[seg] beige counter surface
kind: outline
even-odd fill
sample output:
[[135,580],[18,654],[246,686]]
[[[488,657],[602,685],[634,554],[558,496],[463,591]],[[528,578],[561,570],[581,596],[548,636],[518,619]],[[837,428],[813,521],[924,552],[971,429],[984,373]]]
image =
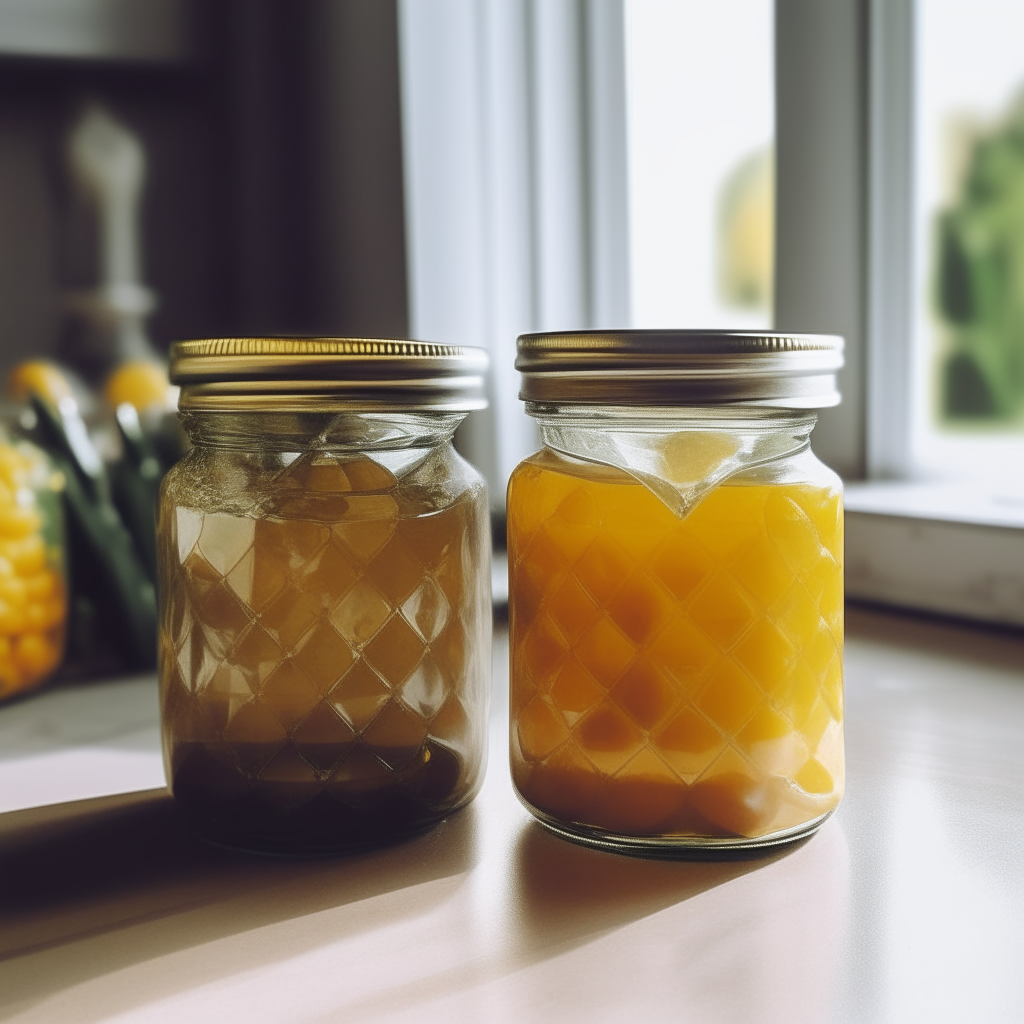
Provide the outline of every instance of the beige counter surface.
[[0,709],[0,1021],[82,1024],[101,1021],[190,1022],[583,1022],[624,1021],[759,1024],[813,1022],[1024,1021],[1024,637],[851,609],[847,645],[848,791],[838,814],[811,840],[766,857],[724,863],[644,861],[581,848],[552,837],[534,823],[513,796],[505,762],[505,647],[500,635],[495,643],[496,695],[489,776],[476,803],[427,835],[381,852],[331,860],[285,861],[242,856],[204,846],[189,837],[162,787],[154,682],[149,678],[52,691]]

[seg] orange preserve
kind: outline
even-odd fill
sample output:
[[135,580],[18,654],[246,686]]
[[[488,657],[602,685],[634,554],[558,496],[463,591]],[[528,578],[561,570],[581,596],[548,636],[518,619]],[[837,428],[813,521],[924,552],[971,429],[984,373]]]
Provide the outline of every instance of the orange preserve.
[[[579,840],[636,850],[758,846],[798,837],[817,827],[837,805],[843,793],[843,529],[841,484],[806,447],[814,417],[802,410],[707,408],[606,407],[597,415],[590,391],[585,414],[569,402],[532,405],[549,446],[517,467],[508,494],[511,658],[511,769],[518,794],[540,821]],[[527,345],[524,392],[547,385],[542,375],[562,336],[525,338]],[[694,336],[674,335],[660,355],[669,370]],[[719,357],[731,355],[727,336],[701,336],[705,348],[720,343]],[[736,346],[736,364],[762,354]],[[588,380],[578,340],[579,380]]]
[[[183,419],[196,447],[167,475],[159,512],[161,590],[160,671],[165,763],[171,790],[203,834],[224,844],[290,853],[331,851],[390,839],[428,826],[469,801],[481,782],[489,679],[490,637],[489,508],[482,479],[450,446],[453,428],[477,399],[480,367],[473,353],[408,343],[263,340],[255,353],[251,343],[181,343],[172,368],[182,382]],[[237,390],[191,385],[192,373],[207,372],[213,346],[223,346],[221,373]],[[305,359],[335,380],[304,382]],[[445,390],[444,379],[462,368],[462,378]],[[398,407],[379,413],[382,394]],[[296,394],[282,398],[281,377]],[[247,380],[253,366],[268,380]]]

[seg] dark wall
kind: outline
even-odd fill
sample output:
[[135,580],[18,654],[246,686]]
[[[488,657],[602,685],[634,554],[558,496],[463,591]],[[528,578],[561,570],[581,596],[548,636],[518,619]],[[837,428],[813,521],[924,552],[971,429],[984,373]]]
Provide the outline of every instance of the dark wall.
[[237,252],[243,331],[269,330],[402,336],[407,330],[403,197],[396,10],[394,3],[377,0],[236,0],[231,9],[230,39],[232,52],[230,89],[239,194]]
[[140,136],[147,151],[148,173],[142,211],[144,281],[157,292],[161,304],[149,323],[153,339],[162,348],[175,338],[245,333],[406,334],[407,318],[396,14],[393,0],[209,0],[198,7],[194,48],[180,60],[155,62],[0,56],[0,372],[26,356],[56,352],[63,332],[62,294],[96,284],[96,236],[89,209],[72,189],[63,154],[65,136],[85,101],[97,97]]

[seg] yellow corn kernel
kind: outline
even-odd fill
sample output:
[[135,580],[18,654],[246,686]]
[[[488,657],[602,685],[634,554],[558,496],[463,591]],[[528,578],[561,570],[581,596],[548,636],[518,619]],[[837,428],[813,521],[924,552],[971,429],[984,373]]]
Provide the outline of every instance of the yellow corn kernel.
[[25,629],[32,631],[46,631],[60,624],[63,620],[65,613],[64,601],[58,599],[51,599],[41,602],[33,602],[26,605],[24,611]]
[[4,661],[0,663],[0,699],[13,695],[23,688],[23,683],[20,671],[11,661]]
[[12,575],[0,577],[0,598],[14,606],[22,606],[28,601],[28,593],[26,583],[20,576]]
[[17,638],[12,645],[14,662],[28,676],[37,679],[51,672],[57,665],[60,659],[60,649],[59,644],[40,632],[29,632]]
[[[51,570],[47,569],[24,577],[25,595],[28,601],[43,601],[51,596],[57,588],[57,575]],[[0,566],[0,594],[3,594],[3,570]],[[13,575],[13,565],[9,568]],[[8,566],[11,564],[4,559]]]
[[46,552],[44,543],[40,535],[37,534],[18,539],[5,539],[0,536],[0,556],[9,560],[17,574],[24,577],[40,572],[46,567]]
[[0,509],[0,536],[16,539],[24,538],[38,532],[42,525],[41,515],[33,508],[16,505],[12,507]]
[[21,607],[0,599],[0,636],[13,636],[23,631],[25,627],[25,617]]
[[22,482],[24,471],[22,460],[17,452],[11,447],[4,445],[0,445],[0,478],[7,486],[13,490]]

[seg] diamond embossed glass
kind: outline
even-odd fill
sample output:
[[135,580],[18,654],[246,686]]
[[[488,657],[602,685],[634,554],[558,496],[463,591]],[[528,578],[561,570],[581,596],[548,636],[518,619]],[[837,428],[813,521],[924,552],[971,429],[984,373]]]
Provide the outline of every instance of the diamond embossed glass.
[[618,849],[661,854],[703,848],[756,847],[794,839],[816,829],[835,808],[843,792],[843,530],[841,484],[808,447],[817,407],[835,404],[834,371],[842,364],[839,338],[685,332],[596,333],[575,335],[534,335],[519,339],[527,410],[539,420],[546,447],[519,466],[510,482],[508,504],[511,672],[511,767],[519,797],[542,822],[570,838]]
[[407,343],[261,339],[180,343],[172,354],[172,372],[182,384],[182,417],[194,450],[168,474],[160,506],[161,584],[160,671],[165,766],[172,790],[203,835],[229,845],[286,853],[329,852],[383,841],[427,827],[470,800],[481,783],[489,686],[490,624],[489,512],[483,481],[451,446],[452,433],[466,411],[479,405],[483,359],[475,351]]

